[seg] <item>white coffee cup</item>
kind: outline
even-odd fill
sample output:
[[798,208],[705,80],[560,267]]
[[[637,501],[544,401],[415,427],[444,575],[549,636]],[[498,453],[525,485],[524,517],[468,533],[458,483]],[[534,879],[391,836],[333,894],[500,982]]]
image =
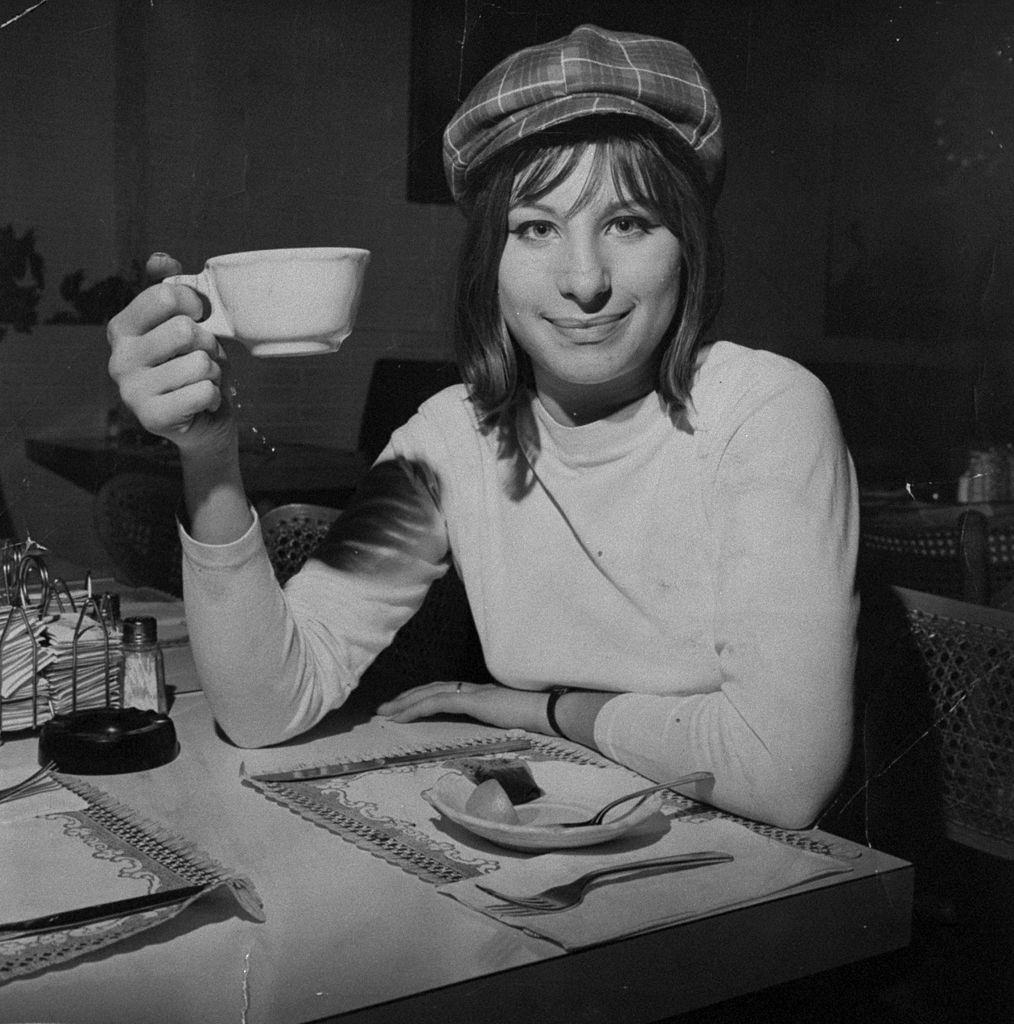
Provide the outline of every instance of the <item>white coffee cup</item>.
[[210,312],[201,324],[217,336],[237,340],[255,356],[286,356],[335,352],[351,332],[358,309],[370,253],[365,249],[326,247],[264,250],[220,255],[208,260],[199,275],[176,275],[165,280],[186,284],[200,293],[209,303]]

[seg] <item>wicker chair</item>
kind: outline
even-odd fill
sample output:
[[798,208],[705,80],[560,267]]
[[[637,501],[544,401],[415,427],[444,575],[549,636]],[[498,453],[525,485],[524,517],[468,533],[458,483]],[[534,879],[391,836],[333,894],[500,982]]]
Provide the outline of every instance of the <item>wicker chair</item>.
[[988,603],[991,584],[989,538],[986,517],[979,511],[967,511],[952,525],[928,525],[916,519],[900,521],[864,521],[861,532],[860,575],[864,588],[899,586],[983,604]]
[[113,561],[115,577],[122,582],[134,586],[151,586],[176,596],[182,595],[181,568],[181,551],[175,515],[181,498],[181,485],[169,477],[133,472],[123,472],[110,477],[97,490],[93,506],[93,520],[98,537]]
[[270,509],[261,516],[260,523],[266,547],[277,578],[282,585],[298,571],[316,548],[340,513],[338,509],[306,503],[290,503]]
[[[898,587],[892,588],[908,631],[896,649],[903,657],[894,661],[900,673],[895,678],[885,677],[883,684],[905,686],[899,676],[907,672],[918,688],[902,699],[912,705],[918,696],[927,699],[925,721],[914,729],[911,744],[930,739],[935,762],[929,767],[939,788],[938,805],[946,834],[951,840],[1006,859],[1014,859],[1014,613]],[[904,742],[883,758],[885,764],[895,764],[897,756],[913,748]],[[920,784],[928,786],[931,780],[924,775]]]
[[[381,652],[364,674],[351,702],[353,707],[363,704],[371,707],[410,687],[437,680],[460,680],[490,682],[464,586],[452,565],[443,576],[432,584],[422,605],[413,617],[403,625],[388,647]],[[260,518],[267,549],[279,581],[283,583],[299,569],[324,537],[339,514],[338,510],[315,505],[289,504],[270,510]]]
[[996,607],[1014,610],[1014,523],[1007,522],[993,527],[989,530],[988,540],[990,585],[990,604]]

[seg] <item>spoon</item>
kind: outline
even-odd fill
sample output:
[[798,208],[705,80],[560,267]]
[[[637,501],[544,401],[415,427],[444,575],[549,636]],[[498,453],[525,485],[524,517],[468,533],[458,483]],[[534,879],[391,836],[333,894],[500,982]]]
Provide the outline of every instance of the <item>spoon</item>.
[[598,826],[602,824],[607,813],[616,806],[639,797],[645,796],[658,791],[695,782],[706,781],[713,781],[712,772],[699,771],[681,777],[671,781],[657,784],[634,792],[621,797],[607,804],[589,819],[575,822],[561,822],[553,823],[555,827],[569,828]]

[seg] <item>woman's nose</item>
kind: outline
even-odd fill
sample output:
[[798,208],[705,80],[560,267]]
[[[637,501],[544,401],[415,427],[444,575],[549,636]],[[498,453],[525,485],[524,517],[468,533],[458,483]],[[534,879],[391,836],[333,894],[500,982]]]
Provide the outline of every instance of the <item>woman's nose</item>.
[[558,273],[558,287],[563,296],[577,303],[585,312],[594,312],[605,305],[610,295],[611,287],[611,275],[607,263],[598,247],[594,243],[582,242],[569,245],[562,257]]

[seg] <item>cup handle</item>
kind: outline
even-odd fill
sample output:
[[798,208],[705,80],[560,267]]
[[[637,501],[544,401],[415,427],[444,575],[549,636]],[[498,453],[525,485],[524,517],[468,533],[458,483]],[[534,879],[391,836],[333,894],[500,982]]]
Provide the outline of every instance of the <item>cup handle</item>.
[[165,278],[166,282],[184,284],[196,291],[206,303],[211,312],[199,323],[218,337],[232,338],[232,327],[225,315],[222,303],[215,287],[213,278],[206,268],[197,275],[176,275]]

